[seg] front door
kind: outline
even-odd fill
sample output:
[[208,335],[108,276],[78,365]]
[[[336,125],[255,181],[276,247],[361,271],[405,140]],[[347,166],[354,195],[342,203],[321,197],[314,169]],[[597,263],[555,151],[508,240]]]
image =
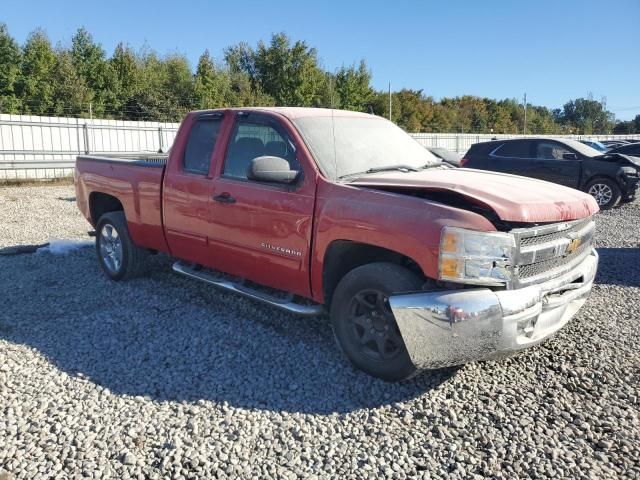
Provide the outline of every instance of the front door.
[[[309,168],[306,173],[298,157],[297,148],[283,123],[275,116],[256,111],[237,113],[235,124],[228,143],[224,162],[215,180],[212,194],[211,221],[209,239],[217,268],[255,282],[302,295],[310,295],[309,274],[310,247],[315,196],[315,178]],[[252,159],[260,156],[275,156],[283,158],[289,162],[292,169],[300,171],[297,182],[291,185],[275,184],[249,180],[246,175]]]
[[581,161],[577,159],[577,154],[561,143],[551,140],[538,140],[536,143],[535,166],[531,176],[544,180],[573,188],[579,188],[580,172]]

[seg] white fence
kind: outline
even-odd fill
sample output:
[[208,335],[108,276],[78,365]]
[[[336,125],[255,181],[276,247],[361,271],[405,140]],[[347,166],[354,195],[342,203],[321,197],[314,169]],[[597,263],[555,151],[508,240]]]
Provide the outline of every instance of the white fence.
[[[413,133],[412,135],[418,142],[427,147],[439,147],[460,153],[464,153],[469,149],[472,144],[476,143],[489,141],[495,139],[500,140],[514,138],[538,138],[542,135],[478,134],[462,134],[440,133]],[[640,140],[640,135],[628,134],[630,135],[543,135],[549,138],[581,139],[596,140],[629,139],[636,139]]]
[[[179,124],[173,123],[145,122],[34,116],[0,114],[0,180],[39,178],[55,178],[72,175],[76,155],[83,153],[132,153],[165,151],[171,146]],[[411,135],[424,146],[441,147],[464,154],[473,143],[497,139],[524,137],[521,135],[418,133]],[[617,138],[635,138],[640,139],[640,135],[600,135],[580,136],[557,136],[577,139],[584,138],[603,140]]]
[[165,151],[171,146],[179,124],[175,123],[145,122],[55,117],[47,117],[0,114],[0,180],[39,178],[55,178],[72,175],[76,156],[81,153],[101,153],[152,152]]

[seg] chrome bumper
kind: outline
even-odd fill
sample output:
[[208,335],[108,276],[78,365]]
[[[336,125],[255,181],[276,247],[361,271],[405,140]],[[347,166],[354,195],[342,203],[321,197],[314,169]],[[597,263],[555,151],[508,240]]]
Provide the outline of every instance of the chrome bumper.
[[495,291],[485,288],[414,293],[391,296],[389,301],[412,362],[418,369],[430,369],[462,364],[474,360],[487,359],[509,354],[544,341],[564,326],[575,314],[584,303],[591,290],[598,265],[598,254],[594,249],[579,265],[561,276],[545,282],[519,289]]

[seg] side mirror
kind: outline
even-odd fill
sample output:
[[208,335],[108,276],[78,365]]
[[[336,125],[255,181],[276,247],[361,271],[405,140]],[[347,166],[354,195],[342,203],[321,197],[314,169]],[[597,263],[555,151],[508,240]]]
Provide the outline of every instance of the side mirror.
[[297,179],[299,172],[291,169],[288,161],[282,158],[273,156],[263,156],[252,159],[247,174],[249,180],[287,184],[291,184]]
[[577,160],[578,158],[576,154],[567,152],[563,154],[563,159],[566,160]]

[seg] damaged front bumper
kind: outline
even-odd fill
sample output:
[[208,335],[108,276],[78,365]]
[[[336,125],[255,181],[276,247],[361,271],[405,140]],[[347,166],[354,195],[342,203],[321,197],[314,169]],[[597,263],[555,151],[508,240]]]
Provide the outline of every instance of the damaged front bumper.
[[542,342],[550,337],[568,322],[585,302],[591,290],[598,265],[598,256],[595,249],[571,271],[549,281],[519,289],[494,291],[487,288],[426,292],[395,295],[388,299],[412,362],[418,369],[430,369],[462,364],[471,361],[492,358],[512,353]]

